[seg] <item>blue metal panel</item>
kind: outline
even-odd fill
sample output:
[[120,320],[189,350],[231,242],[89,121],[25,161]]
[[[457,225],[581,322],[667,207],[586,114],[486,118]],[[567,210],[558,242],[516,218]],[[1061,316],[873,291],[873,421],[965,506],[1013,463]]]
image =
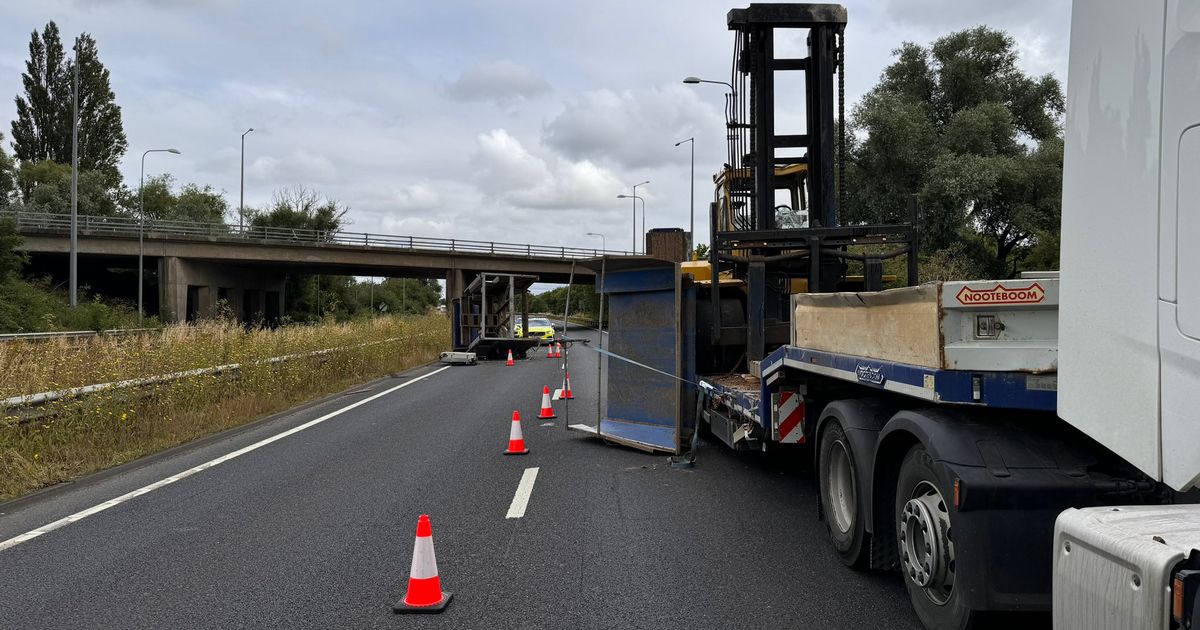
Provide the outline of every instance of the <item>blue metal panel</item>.
[[675,433],[676,429],[673,425],[669,426],[640,424],[604,418],[601,422],[601,434],[606,437],[615,438],[621,441],[634,442],[661,450],[674,450]]
[[656,268],[641,269],[626,271],[607,271],[603,289],[605,294],[610,296],[617,293],[641,293],[651,291],[665,291],[674,292],[676,284],[675,271],[673,267],[654,267]]
[[[878,360],[855,356],[824,352],[791,346],[782,346],[764,359],[762,373],[764,378],[785,365],[797,369],[857,383],[864,386],[910,395],[940,403],[965,404],[1002,408],[1052,411],[1056,409],[1056,390],[1032,389],[1028,386],[1030,374],[1018,372],[980,372],[956,370],[944,370]],[[978,387],[978,399],[974,393]]]
[[608,350],[615,356],[607,361],[607,411],[600,424],[600,434],[619,441],[676,453],[681,449],[681,435],[689,435],[694,425],[694,288],[684,288],[675,263],[652,260],[624,260],[605,271],[602,288],[608,304]]

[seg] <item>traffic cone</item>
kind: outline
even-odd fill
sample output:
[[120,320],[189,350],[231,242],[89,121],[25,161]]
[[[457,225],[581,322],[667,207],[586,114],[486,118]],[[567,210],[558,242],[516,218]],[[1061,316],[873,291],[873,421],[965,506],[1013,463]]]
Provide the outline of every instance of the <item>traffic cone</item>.
[[511,349],[508,350],[507,359],[505,365],[508,366],[515,366],[513,354]]
[[551,404],[549,387],[544,385],[542,397],[541,408],[538,419],[553,419],[557,417]]
[[562,346],[561,342],[556,342],[555,357],[553,358],[562,358]]
[[393,613],[438,613],[443,611],[451,600],[452,593],[442,591],[438,572],[429,516],[422,514],[418,520],[414,549],[407,592],[402,600],[393,605]]
[[571,389],[569,372],[566,372],[563,387],[563,392],[561,398],[570,400],[575,398],[574,397]]
[[554,351],[554,344],[555,343],[551,342],[547,344],[547,353],[546,358],[550,359],[555,358]]
[[530,453],[524,443],[523,436],[521,428],[519,412],[514,409],[510,429],[510,437],[508,447],[503,454],[508,455],[522,455]]

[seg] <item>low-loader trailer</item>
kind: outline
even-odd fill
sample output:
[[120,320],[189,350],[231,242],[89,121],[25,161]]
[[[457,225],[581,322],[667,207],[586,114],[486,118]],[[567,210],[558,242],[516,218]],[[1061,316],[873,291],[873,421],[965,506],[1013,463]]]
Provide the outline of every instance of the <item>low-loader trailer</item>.
[[[1200,513],[1194,489],[1200,476],[1200,281],[1200,149],[1200,2],[1160,0],[1141,3],[1091,0],[1073,6],[1065,133],[1061,273],[1029,273],[1014,279],[917,284],[915,226],[839,224],[833,86],[840,77],[846,11],[838,5],[752,4],[727,16],[736,41],[727,128],[731,158],[715,179],[709,260],[696,264],[617,256],[589,261],[608,309],[607,405],[594,431],[607,439],[649,450],[695,455],[698,434],[731,448],[811,458],[819,492],[819,510],[836,553],[849,567],[900,572],[920,620],[929,628],[964,628],[991,611],[1052,610],[1056,628],[1200,628]],[[774,89],[777,73],[803,74],[806,128],[790,135],[775,132]],[[781,29],[806,29],[808,57],[776,58],[773,40]],[[906,258],[907,286],[885,289],[884,260]]]

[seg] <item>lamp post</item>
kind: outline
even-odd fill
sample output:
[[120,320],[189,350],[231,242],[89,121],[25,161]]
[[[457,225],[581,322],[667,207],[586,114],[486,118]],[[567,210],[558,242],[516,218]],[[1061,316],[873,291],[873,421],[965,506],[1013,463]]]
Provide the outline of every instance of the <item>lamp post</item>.
[[144,237],[144,181],[145,161],[147,154],[155,152],[164,152],[179,155],[180,151],[173,148],[168,149],[152,149],[144,152],[141,159],[141,171],[139,183],[139,218],[138,225],[139,229],[138,278],[138,285],[137,298],[139,315],[138,320],[141,328],[144,315],[143,303]]
[[606,241],[604,234],[589,232],[585,235],[591,236],[595,236],[601,238],[602,242],[602,252],[607,252]]
[[729,87],[731,91],[736,91],[731,84],[723,81],[715,81],[702,79],[692,76],[684,78],[682,82],[686,84],[697,84],[704,83],[725,85]]
[[645,239],[645,201],[641,196],[635,195],[623,195],[623,194],[616,197],[620,199],[627,198],[632,198],[634,201],[634,228],[635,232],[634,237],[634,254],[638,253],[636,246],[637,214],[637,201],[642,201],[642,227],[643,241],[642,254],[646,254]]
[[73,309],[77,304],[78,276],[77,258],[78,254],[78,160],[79,94],[79,39],[76,38],[74,46],[74,64],[72,97],[73,99],[71,191],[70,196],[70,236],[69,259],[69,304]]
[[[647,180],[634,185],[632,188],[633,195],[619,195],[618,198],[634,198],[633,206],[633,233],[632,248],[635,254],[637,253],[637,248],[636,244],[637,238],[637,220],[636,215],[637,213],[636,190],[639,186],[651,183]],[[644,199],[643,201],[643,211],[644,209]]]
[[685,140],[675,143],[675,147],[679,147],[683,143],[689,143],[691,151],[691,177],[690,182],[691,186],[690,199],[690,217],[689,240],[689,259],[692,259],[695,250],[694,239],[694,229],[695,225],[694,220],[694,168],[695,164],[694,155],[694,136]]
[[245,136],[249,133],[255,130],[249,127],[241,136],[241,157],[240,180],[239,216],[239,232],[244,231],[244,167],[245,145]]

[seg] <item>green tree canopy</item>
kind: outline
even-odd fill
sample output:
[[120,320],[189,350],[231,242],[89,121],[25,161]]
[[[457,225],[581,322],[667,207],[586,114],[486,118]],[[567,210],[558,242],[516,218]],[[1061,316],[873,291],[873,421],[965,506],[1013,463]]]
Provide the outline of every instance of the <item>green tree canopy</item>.
[[324,232],[331,236],[342,228],[348,208],[331,199],[327,199],[315,191],[301,186],[276,192],[269,208],[265,211],[251,212],[250,224],[253,227],[275,227],[312,230]]
[[136,214],[143,203],[146,219],[175,220],[208,223],[223,223],[229,208],[228,203],[222,193],[215,191],[210,185],[200,186],[193,183],[185,184],[176,191],[174,178],[169,173],[148,178],[143,187],[140,198],[130,195],[131,213]]
[[[16,179],[18,191],[24,210],[64,214],[70,213],[70,191],[71,169],[69,165],[48,161],[22,161],[18,169]],[[128,205],[127,192],[123,187],[113,188],[107,176],[97,171],[85,171],[80,173],[78,184],[78,211],[80,215],[111,216],[120,214],[121,208]]]
[[[17,118],[11,124],[13,149],[16,158],[22,161],[50,161],[70,165],[72,157],[73,79],[76,60],[66,55],[57,25],[50,21],[40,35],[35,30],[31,35],[26,71],[22,76],[24,94],[16,97]],[[100,61],[96,41],[86,32],[77,39],[76,54],[79,66],[79,171],[98,171],[113,188],[120,184],[118,164],[127,147],[120,110],[111,87],[109,72]]]
[[0,132],[0,209],[7,207],[13,199],[16,193],[15,165],[12,159],[5,151],[3,147],[4,135]]
[[0,283],[6,282],[18,276],[27,261],[27,255],[19,249],[22,239],[17,232],[15,222],[10,218],[0,218]]
[[897,222],[906,219],[908,199],[915,196],[921,204],[922,249],[931,253],[960,243],[958,250],[978,257],[979,268],[989,274],[1012,275],[1023,258],[1042,241],[1056,238],[1059,223],[1062,162],[1061,119],[1064,103],[1061,84],[1052,76],[1031,77],[1018,68],[1015,41],[1006,33],[982,26],[941,37],[928,48],[908,42],[895,51],[896,60],[884,70],[879,83],[855,106],[851,123],[854,132],[847,155],[847,206],[841,213],[847,222]]

